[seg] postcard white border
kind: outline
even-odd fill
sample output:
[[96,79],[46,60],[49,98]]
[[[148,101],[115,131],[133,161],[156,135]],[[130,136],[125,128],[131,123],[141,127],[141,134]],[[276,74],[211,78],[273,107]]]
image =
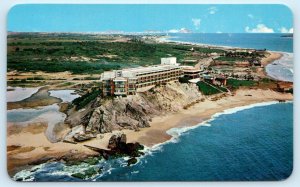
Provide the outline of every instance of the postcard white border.
[[291,9],[294,15],[294,72],[299,72],[300,72],[300,39],[297,31],[299,31],[300,5],[300,1],[296,0],[225,0],[217,0],[213,1],[207,0],[203,0],[199,1],[195,0],[126,0],[59,0],[2,0],[0,3],[0,59],[1,65],[0,72],[0,84],[1,88],[0,95],[0,126],[0,133],[1,139],[0,143],[1,147],[0,164],[0,185],[4,187],[19,186],[27,187],[32,186],[36,186],[53,187],[53,185],[58,187],[63,186],[73,186],[71,187],[84,186],[120,186],[124,187],[145,186],[171,186],[173,187],[185,185],[190,186],[197,186],[202,185],[214,187],[219,186],[226,186],[230,187],[241,186],[258,186],[269,187],[284,186],[291,187],[300,185],[300,129],[298,125],[300,121],[299,97],[300,89],[299,85],[300,77],[297,73],[294,76],[294,151],[294,169],[292,174],[286,181],[270,182],[143,182],[102,182],[88,183],[84,182],[80,183],[65,183],[61,182],[49,183],[37,183],[33,182],[29,183],[21,182],[15,182],[10,179],[7,173],[6,166],[6,102],[5,100],[6,94],[6,35],[7,31],[6,26],[6,15],[10,8],[17,4],[44,4],[70,4],[74,3],[79,4],[142,4],[200,4],[285,4]]

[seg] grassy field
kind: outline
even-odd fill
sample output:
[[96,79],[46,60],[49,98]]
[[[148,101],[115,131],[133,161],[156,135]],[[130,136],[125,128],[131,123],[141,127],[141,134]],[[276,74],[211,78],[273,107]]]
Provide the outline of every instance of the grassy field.
[[228,91],[224,88],[220,87],[218,87],[218,89],[215,88],[209,85],[208,84],[201,81],[200,80],[197,84],[198,87],[201,92],[205,95],[211,95],[221,93],[220,89],[221,90],[225,92],[226,92]]
[[[238,89],[240,87],[249,87],[256,86],[259,84],[255,81],[251,80],[241,80],[233,79],[229,79],[228,78],[226,87],[232,90]],[[221,93],[220,89],[221,90],[225,92],[227,92],[227,90],[226,89],[222,87],[218,87],[218,89],[215,88],[201,81],[200,80],[197,84],[197,87],[198,85],[200,91],[205,95],[211,95],[219,93]]]
[[[118,69],[125,67],[145,66],[148,65],[159,64],[162,57],[175,56],[180,61],[187,58],[193,58],[190,50],[191,46],[180,46],[176,44],[160,44],[144,41],[140,38],[135,36],[112,36],[80,34],[50,34],[28,33],[20,33],[18,34],[12,34],[8,35],[8,44],[7,65],[8,71],[15,70],[22,72],[34,72],[39,71],[50,72],[58,72],[69,71],[75,74],[87,74],[100,73],[107,70]],[[220,52],[224,50],[210,48],[194,47],[195,51],[203,53]]]
[[227,82],[227,87],[230,87],[234,89],[238,89],[240,87],[247,87],[256,86],[257,84],[257,82],[252,80],[242,80],[232,79],[228,79]]

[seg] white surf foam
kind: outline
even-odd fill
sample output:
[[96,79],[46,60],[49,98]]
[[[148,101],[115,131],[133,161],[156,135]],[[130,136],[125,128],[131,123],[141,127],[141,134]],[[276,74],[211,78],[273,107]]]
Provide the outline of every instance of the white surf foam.
[[281,52],[282,56],[280,59],[276,60],[270,64],[269,63],[266,67],[266,73],[272,78],[277,80],[293,82],[294,71],[293,70],[293,53]]
[[[151,147],[144,146],[144,149],[141,151],[145,154],[138,158],[135,165],[142,161],[147,162],[146,158],[144,161],[145,156],[151,156],[155,153],[159,151],[163,151],[163,146],[169,143],[178,143],[180,136],[181,136],[188,131],[195,129],[202,126],[207,127],[211,127],[210,122],[214,120],[221,115],[225,115],[237,113],[237,112],[257,107],[267,106],[280,103],[277,101],[271,101],[269,102],[265,102],[247,105],[224,110],[224,111],[215,114],[211,116],[211,118],[198,124],[198,125],[187,127],[177,128],[173,128],[167,131],[168,134],[172,136],[172,138],[165,142],[157,144]],[[32,168],[28,170],[23,170],[17,173],[13,178],[14,180],[18,179],[22,179],[25,181],[33,181],[34,179],[33,174],[43,168],[45,164],[41,164]],[[67,175],[71,176],[73,174],[85,170],[89,164],[83,163],[79,165],[69,166],[64,166],[63,170],[53,172],[51,175]],[[111,163],[107,163],[107,161],[102,160],[98,163],[106,164],[100,166],[103,166],[103,172],[89,179],[90,180],[95,180],[102,177],[104,175],[112,173],[112,170],[117,169],[112,167]],[[127,165],[128,157],[124,157],[117,160],[117,161],[121,167]],[[288,101],[285,103],[293,103],[293,101]],[[133,173],[137,173],[140,171],[133,171]]]
[[[173,128],[167,131],[167,134],[171,135],[172,137],[171,139],[165,142],[157,144],[150,148],[149,147],[145,148],[146,155],[151,155],[156,152],[158,151],[162,151],[163,149],[163,145],[165,145],[171,143],[178,143],[180,140],[180,136],[181,136],[185,133],[193,129],[195,129],[201,127],[201,126],[206,127],[211,127],[211,125],[212,124],[208,123],[214,120],[218,117],[222,115],[225,115],[237,113],[237,112],[256,107],[268,106],[269,105],[277,104],[280,102],[276,101],[271,101],[269,102],[265,102],[252,104],[244,106],[234,107],[236,108],[227,109],[221,112],[215,114],[211,116],[211,118],[198,124],[199,125],[185,127],[177,128]],[[287,103],[291,103],[294,101],[287,101]]]

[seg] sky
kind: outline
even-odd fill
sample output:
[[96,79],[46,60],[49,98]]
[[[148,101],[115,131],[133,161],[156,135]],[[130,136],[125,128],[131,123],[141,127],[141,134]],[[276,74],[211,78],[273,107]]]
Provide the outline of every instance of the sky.
[[135,32],[155,31],[168,32],[172,33],[189,31],[197,33],[293,33],[293,15],[289,8],[283,5],[129,5],[95,5],[39,4],[26,4],[24,5],[16,5],[9,11],[7,19],[7,30],[15,32],[105,32],[112,31]]

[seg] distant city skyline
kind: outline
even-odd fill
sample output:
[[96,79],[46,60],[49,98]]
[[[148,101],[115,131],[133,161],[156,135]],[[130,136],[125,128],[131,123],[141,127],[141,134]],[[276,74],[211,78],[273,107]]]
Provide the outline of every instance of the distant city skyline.
[[293,33],[293,15],[289,8],[283,5],[219,5],[215,4],[211,5],[154,5],[150,4],[134,5],[127,4],[119,5],[108,5],[54,4],[27,4],[25,5],[17,5],[12,8],[8,14],[7,30],[14,32],[126,32],[151,32],[186,33],[190,32],[199,33]]

